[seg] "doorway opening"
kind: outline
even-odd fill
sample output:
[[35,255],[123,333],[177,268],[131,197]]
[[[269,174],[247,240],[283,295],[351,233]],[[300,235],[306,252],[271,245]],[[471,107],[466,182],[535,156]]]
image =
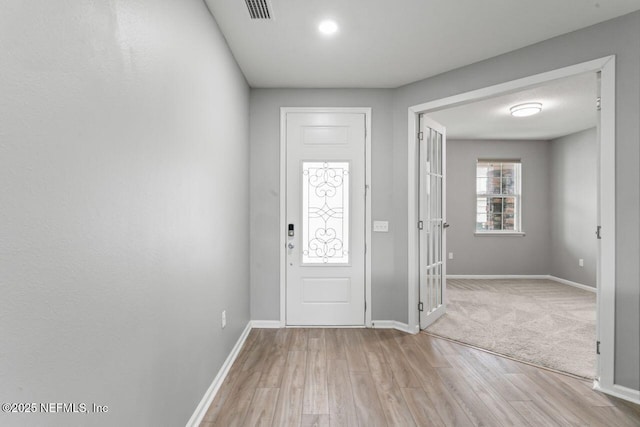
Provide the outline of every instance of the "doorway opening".
[[[418,215],[418,180],[415,159],[416,147],[418,143],[418,118],[420,114],[431,114],[444,109],[449,108],[521,91],[569,77],[589,73],[598,73],[600,77],[600,124],[597,129],[599,144],[597,148],[598,188],[598,230],[603,232],[598,240],[597,269],[597,312],[596,331],[598,351],[595,385],[604,392],[613,388],[615,267],[615,181],[614,177],[615,155],[615,134],[614,130],[615,104],[614,95],[615,59],[611,56],[490,87],[414,106],[409,108],[409,204],[408,208],[409,222],[409,322],[411,327],[419,328],[420,273],[419,244],[420,236],[417,231]],[[596,343],[593,343],[593,351],[596,351]],[[610,230],[605,237],[604,230]]]

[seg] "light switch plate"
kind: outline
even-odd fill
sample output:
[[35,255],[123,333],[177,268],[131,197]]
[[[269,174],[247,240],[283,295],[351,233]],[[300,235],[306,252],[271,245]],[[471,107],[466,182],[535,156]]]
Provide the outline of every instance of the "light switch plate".
[[376,232],[388,232],[389,228],[389,222],[387,221],[374,221],[373,224],[373,231]]

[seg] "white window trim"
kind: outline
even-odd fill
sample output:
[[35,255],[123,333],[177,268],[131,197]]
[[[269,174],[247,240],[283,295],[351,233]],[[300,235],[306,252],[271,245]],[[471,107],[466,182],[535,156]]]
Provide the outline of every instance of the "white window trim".
[[[525,234],[522,224],[522,164],[521,160],[505,159],[503,160],[497,159],[489,161],[484,159],[478,159],[476,163],[476,180],[478,179],[477,172],[478,164],[497,163],[519,164],[516,185],[516,194],[509,194],[477,193],[477,189],[475,194],[476,202],[474,203],[476,207],[476,211],[474,214],[474,222],[475,236],[524,236]],[[477,227],[477,197],[503,197],[501,198],[510,197],[516,199],[516,223],[513,230],[478,230]]]

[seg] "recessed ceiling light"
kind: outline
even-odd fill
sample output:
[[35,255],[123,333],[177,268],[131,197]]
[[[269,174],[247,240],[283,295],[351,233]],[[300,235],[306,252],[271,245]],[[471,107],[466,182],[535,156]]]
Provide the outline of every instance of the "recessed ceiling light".
[[325,35],[331,35],[336,33],[338,29],[338,26],[336,22],[332,20],[325,20],[320,23],[318,28],[321,33]]
[[515,117],[525,117],[534,115],[540,113],[542,109],[542,103],[525,103],[523,104],[516,105],[510,108],[511,115]]

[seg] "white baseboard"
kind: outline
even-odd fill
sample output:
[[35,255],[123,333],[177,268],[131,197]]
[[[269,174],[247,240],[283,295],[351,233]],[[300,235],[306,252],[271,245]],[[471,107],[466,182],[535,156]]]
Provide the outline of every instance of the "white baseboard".
[[229,371],[246,340],[252,328],[252,323],[250,320],[225,361],[191,417],[185,426],[190,427],[198,427],[202,421],[209,407],[213,401],[220,387],[224,381]]
[[479,280],[486,279],[499,280],[522,279],[536,279],[551,280],[561,284],[567,285],[591,292],[597,292],[596,288],[586,285],[549,275],[447,275],[447,279],[466,279]]
[[622,386],[614,384],[612,388],[601,387],[598,381],[594,381],[594,389],[603,393],[611,395],[618,398],[626,400],[635,404],[640,405],[640,391],[635,390]]
[[253,320],[250,322],[252,328],[259,328],[257,329],[264,328],[271,329],[284,327],[284,325],[278,320]]
[[411,328],[408,324],[400,322],[389,320],[376,320],[372,322],[371,327],[381,329],[396,329],[411,334],[415,334],[419,332],[419,327]]
[[559,283],[567,285],[581,289],[587,291],[595,293],[598,290],[594,287],[593,287],[575,282],[560,278],[553,276],[549,276],[549,279]]

